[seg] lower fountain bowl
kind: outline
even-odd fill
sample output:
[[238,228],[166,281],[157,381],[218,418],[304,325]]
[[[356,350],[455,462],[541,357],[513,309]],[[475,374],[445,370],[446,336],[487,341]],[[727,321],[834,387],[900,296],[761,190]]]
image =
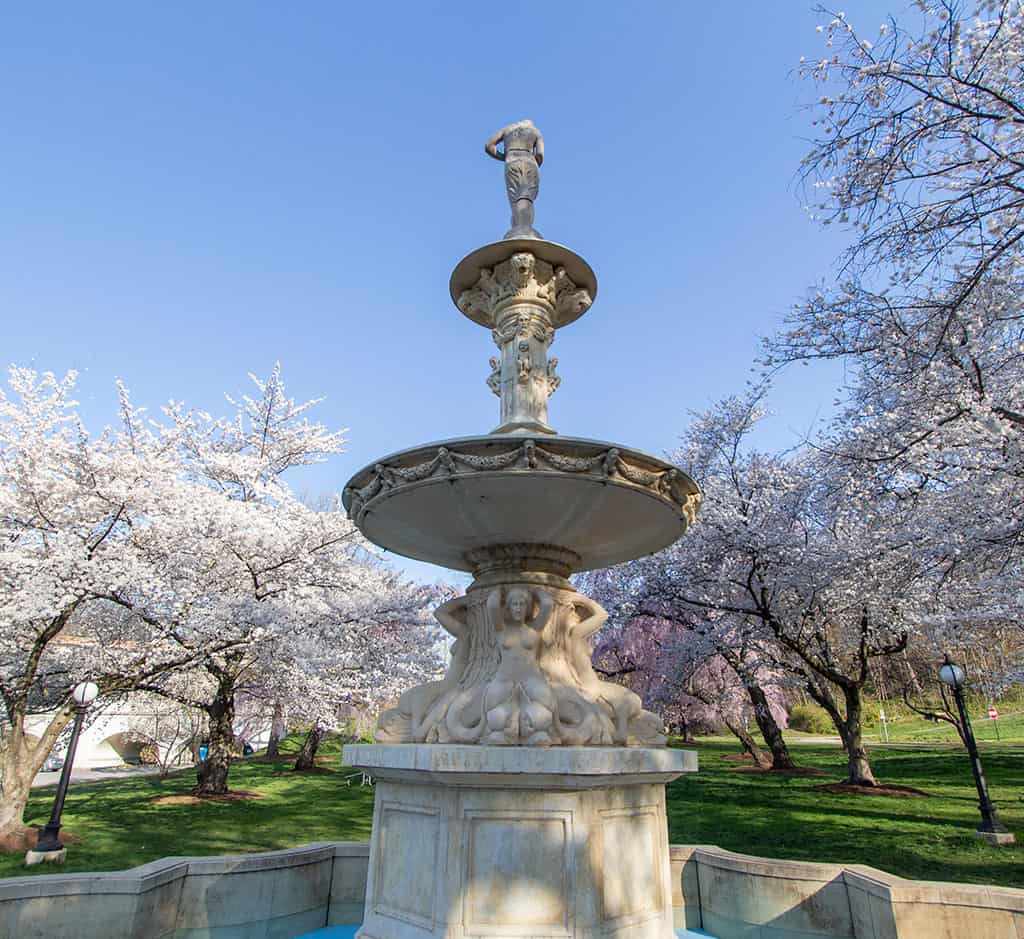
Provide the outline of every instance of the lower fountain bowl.
[[351,518],[370,541],[395,553],[459,570],[475,571],[473,556],[483,548],[515,544],[546,544],[572,553],[571,569],[581,571],[617,564],[658,551],[681,537],[694,519],[701,498],[699,486],[682,471],[659,458],[615,444],[561,436],[536,440],[518,435],[490,435],[442,441],[405,450],[389,456],[355,474],[345,488],[343,500]]

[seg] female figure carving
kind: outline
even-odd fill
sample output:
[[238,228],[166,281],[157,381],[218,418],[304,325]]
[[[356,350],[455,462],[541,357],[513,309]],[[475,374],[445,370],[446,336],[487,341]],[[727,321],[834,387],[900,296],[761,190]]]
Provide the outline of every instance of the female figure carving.
[[591,662],[591,636],[606,622],[608,614],[595,600],[581,595],[573,601],[579,615],[578,621],[570,630],[569,646],[572,666],[580,686],[588,695],[604,704],[610,713],[613,723],[612,742],[617,745],[664,745],[665,738],[662,732],[662,721],[654,714],[644,710],[639,696],[629,689],[616,683],[601,680],[595,672]]
[[538,655],[542,632],[552,613],[554,602],[548,592],[515,586],[509,588],[502,604],[502,588],[493,589],[487,599],[488,616],[495,628],[501,655],[499,668],[484,692],[482,705],[487,727],[487,734],[482,743],[502,745],[521,741],[527,745],[548,745],[558,742],[552,738],[552,728],[557,702],[549,682],[539,667]]
[[[540,132],[529,119],[507,125],[495,133],[485,144],[485,152],[493,158],[505,162],[505,181],[512,214],[512,227],[504,238],[541,238],[540,234],[533,229],[535,201],[539,192],[540,178],[539,168],[544,158],[543,138]],[[504,145],[503,151],[498,149],[499,142]]]

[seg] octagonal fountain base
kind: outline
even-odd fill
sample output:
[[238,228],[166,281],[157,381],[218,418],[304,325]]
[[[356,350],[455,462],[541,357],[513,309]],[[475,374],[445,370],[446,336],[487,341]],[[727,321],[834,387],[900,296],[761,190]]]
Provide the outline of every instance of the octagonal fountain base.
[[698,767],[695,752],[652,748],[577,747],[541,748],[443,745],[354,745],[345,746],[343,761],[374,776],[377,781],[364,920],[358,939],[461,939],[465,937],[667,939],[674,937],[664,784]]

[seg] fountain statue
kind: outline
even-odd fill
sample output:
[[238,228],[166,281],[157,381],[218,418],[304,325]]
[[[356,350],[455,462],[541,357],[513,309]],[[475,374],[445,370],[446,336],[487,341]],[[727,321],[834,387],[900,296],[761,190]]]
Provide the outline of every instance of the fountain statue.
[[[540,239],[540,234],[533,229],[534,206],[539,190],[540,177],[539,169],[544,157],[543,136],[531,121],[527,119],[505,126],[494,134],[485,144],[485,152],[493,158],[504,161],[505,167],[505,181],[512,214],[512,226],[505,239],[523,237]],[[498,143],[504,144],[504,151],[498,151]]]
[[548,352],[557,331],[587,313],[597,293],[596,277],[588,264],[567,247],[542,239],[533,226],[544,140],[531,121],[519,121],[502,128],[484,145],[488,155],[503,160],[513,226],[503,239],[475,250],[457,265],[450,281],[451,299],[466,317],[490,330],[499,355],[491,357],[487,384],[500,400],[499,425],[489,433],[416,446],[380,459],[351,478],[344,491],[345,509],[368,539],[396,553],[473,573],[467,593],[438,607],[436,619],[455,640],[446,677],[408,690],[378,717],[377,743],[346,746],[345,760],[375,776],[377,786],[362,939],[453,939],[472,936],[667,939],[673,935],[664,784],[697,766],[694,754],[666,748],[662,722],[626,687],[600,679],[591,664],[591,638],[608,618],[603,608],[573,588],[570,574],[627,561],[657,551],[683,535],[700,507],[700,488],[679,468],[629,447],[557,434],[548,421],[548,399],[561,382]]

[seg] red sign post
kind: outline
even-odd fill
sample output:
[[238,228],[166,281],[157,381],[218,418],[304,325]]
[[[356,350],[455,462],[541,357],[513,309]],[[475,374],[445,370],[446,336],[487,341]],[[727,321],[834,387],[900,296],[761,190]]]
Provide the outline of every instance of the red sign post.
[[993,705],[988,708],[988,718],[994,722],[993,726],[995,728],[997,740],[1000,739],[1000,735],[998,727],[998,713],[997,708]]

